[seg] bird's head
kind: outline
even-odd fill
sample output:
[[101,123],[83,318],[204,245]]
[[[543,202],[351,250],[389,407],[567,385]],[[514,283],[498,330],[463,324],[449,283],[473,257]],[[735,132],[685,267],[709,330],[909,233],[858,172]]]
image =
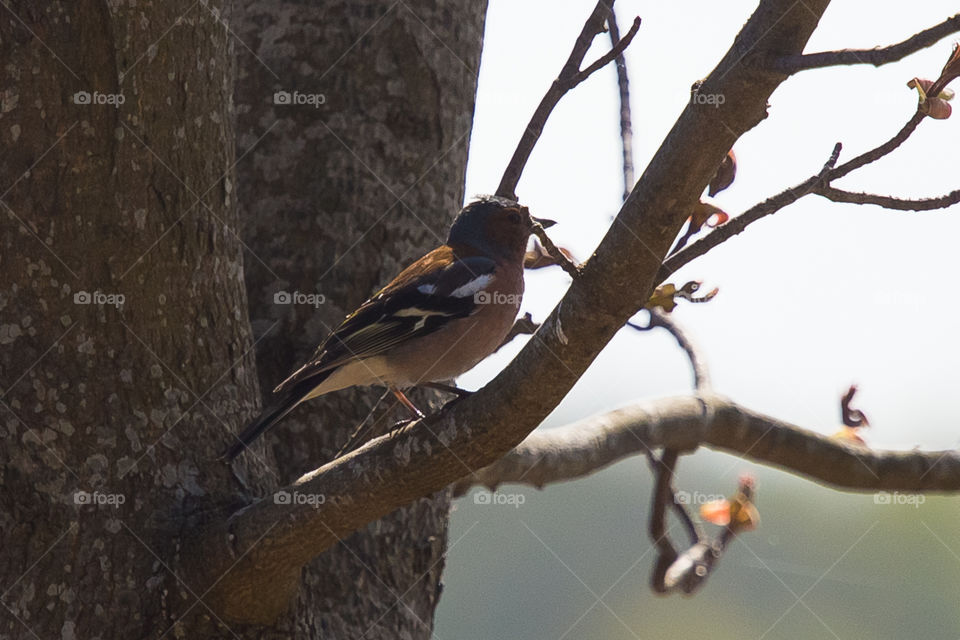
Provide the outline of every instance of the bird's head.
[[521,260],[526,250],[527,242],[536,222],[546,228],[553,225],[555,221],[532,217],[527,208],[512,200],[495,196],[482,196],[464,207],[457,216],[450,230],[448,243],[454,246],[465,245],[475,249],[492,258]]

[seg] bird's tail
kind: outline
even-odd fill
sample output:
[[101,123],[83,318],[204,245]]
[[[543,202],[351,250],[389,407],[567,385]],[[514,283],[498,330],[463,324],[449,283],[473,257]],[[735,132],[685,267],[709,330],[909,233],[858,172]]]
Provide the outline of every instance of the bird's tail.
[[262,434],[292,411],[327,375],[309,377],[300,381],[286,389],[278,389],[272,402],[262,411],[260,415],[239,434],[235,436],[235,441],[221,454],[220,459],[229,463],[241,453]]
[[283,418],[299,404],[299,399],[293,399],[293,401],[274,404],[262,411],[258,418],[251,423],[237,436],[235,440],[221,455],[221,459],[228,462],[235,458],[268,429]]

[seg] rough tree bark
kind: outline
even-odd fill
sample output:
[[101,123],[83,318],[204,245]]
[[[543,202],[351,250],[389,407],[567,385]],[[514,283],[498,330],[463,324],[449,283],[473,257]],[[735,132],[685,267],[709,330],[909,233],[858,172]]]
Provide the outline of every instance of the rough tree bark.
[[[238,155],[251,151],[237,166],[243,236],[254,257],[244,259],[251,317],[258,342],[257,359],[261,388],[267,392],[301,363],[341,319],[418,255],[442,241],[452,217],[461,204],[486,4],[458,1],[403,3],[384,0],[306,4],[244,1],[237,6],[236,33],[252,50],[238,49]],[[446,547],[449,492],[445,490],[400,509],[347,538],[304,568],[299,595],[287,624],[301,637],[430,638]],[[380,390],[348,390],[302,406],[240,459],[258,497],[332,458],[380,395]],[[274,105],[274,91],[324,96],[320,106]],[[323,304],[274,304],[277,292],[323,295]]]
[[227,469],[209,463],[231,429],[251,414],[257,389],[236,227],[230,35],[215,15],[221,3],[8,2],[0,10],[0,57],[4,62],[0,116],[2,195],[0,314],[0,470],[0,576],[0,636],[7,638],[156,638],[193,605],[202,586],[181,583],[176,557],[181,532],[191,527],[196,514],[227,498],[235,485]]
[[[448,492],[418,501],[366,529],[307,568],[292,610],[270,628],[226,624],[202,601],[211,584],[192,582],[178,555],[181,532],[225,517],[245,501],[327,459],[367,408],[373,395],[344,393],[293,417],[264,459],[251,452],[236,466],[244,484],[213,459],[255,410],[258,391],[242,261],[246,262],[265,384],[271,386],[348,310],[442,234],[460,203],[486,5],[448,2],[425,6],[380,2],[280,6],[247,2],[226,22],[219,2],[138,5],[10,2],[0,9],[4,77],[0,118],[3,139],[0,313],[0,514],[1,636],[26,638],[255,637],[429,637],[445,547]],[[321,109],[272,104],[275,89],[325,94]],[[275,290],[315,292],[328,302],[319,308],[273,305]],[[240,157],[234,153],[233,48],[242,50],[239,123]],[[242,226],[235,211],[238,192],[246,199]],[[234,173],[235,158],[242,171],[240,187]]]

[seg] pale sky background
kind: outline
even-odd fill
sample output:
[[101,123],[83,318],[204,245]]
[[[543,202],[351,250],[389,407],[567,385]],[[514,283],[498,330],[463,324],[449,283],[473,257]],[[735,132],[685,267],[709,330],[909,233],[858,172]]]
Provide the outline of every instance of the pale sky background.
[[[874,446],[942,449],[960,445],[960,408],[949,401],[958,384],[960,288],[950,275],[958,272],[955,246],[960,232],[959,211],[891,212],[877,207],[835,204],[813,195],[765,220],[679,272],[671,281],[703,280],[706,288],[720,287],[720,294],[710,305],[682,305],[676,316],[695,336],[708,357],[718,390],[750,407],[828,433],[838,424],[838,398],[852,381],[861,385],[857,400],[875,425],[866,436]],[[735,184],[715,198],[732,216],[819,171],[837,140],[844,144],[841,162],[888,140],[916,110],[916,93],[904,86],[912,76],[937,77],[953,43],[948,39],[906,60],[876,69],[867,65],[805,72],[787,81],[771,98],[768,119],[737,142],[739,172]],[[620,205],[621,183],[617,95],[612,64],[565,97],[552,116],[519,184],[518,195],[533,213],[558,220],[550,235],[583,260],[594,251]],[[563,63],[589,9],[588,3],[500,2],[490,2],[467,181],[467,196],[493,190],[535,106]],[[634,150],[638,177],[685,105],[692,81],[706,76],[723,55],[757,2],[617,2],[623,32],[634,14],[644,22],[627,55],[634,119]],[[683,360],[666,336],[651,337],[626,330],[613,342],[555,415],[557,424],[644,396],[686,391],[688,382]],[[954,151],[960,142],[960,118],[927,121],[898,152],[836,184],[845,188],[908,197],[938,196],[960,187]],[[870,18],[864,18],[862,2],[835,0],[806,51],[894,43],[959,11],[959,4],[932,0],[918,3],[870,2]],[[557,269],[529,274],[525,308],[541,320],[565,292],[569,279]],[[517,344],[461,380],[477,387],[502,368],[522,345]],[[604,36],[587,56],[591,60],[610,45]]]
[[[685,459],[680,489],[729,494],[740,470],[753,469],[758,476],[763,527],[738,541],[706,589],[691,600],[651,598],[646,584],[653,559],[650,549],[645,532],[650,478],[641,460],[628,461],[585,481],[536,490],[514,486],[502,490],[527,497],[522,508],[477,506],[469,496],[456,506],[437,637],[448,638],[567,638],[685,637],[702,632],[717,637],[809,638],[898,637],[917,632],[932,638],[960,638],[960,521],[955,498],[932,498],[918,509],[876,506],[871,496],[840,494],[779,471],[720,454],[704,453]],[[874,425],[864,436],[873,448],[951,449],[960,445],[958,302],[956,240],[960,235],[960,208],[934,212],[891,212],[872,206],[840,205],[812,195],[758,223],[673,276],[674,283],[697,279],[721,291],[710,305],[681,305],[674,314],[706,354],[717,390],[745,406],[827,434],[839,429],[839,397],[852,382],[860,386],[856,401]],[[737,142],[738,180],[715,200],[733,216],[817,172],[838,140],[844,145],[840,163],[889,139],[913,113],[918,98],[905,84],[913,76],[936,78],[951,50],[950,38],[905,60],[878,69],[865,65],[804,72],[786,81],[770,98],[769,118]],[[593,252],[619,207],[622,187],[615,71],[611,65],[566,96],[554,112],[526,168],[517,193],[534,214],[556,219],[551,237],[583,260]],[[528,118],[565,59],[593,3],[491,0],[488,15],[467,181],[467,195],[492,192]],[[644,21],[627,54],[634,124],[634,153],[638,177],[687,102],[691,83],[707,75],[724,54],[757,1],[617,2],[622,32],[635,14]],[[555,426],[641,399],[689,392],[689,365],[669,336],[621,331],[544,425]],[[955,152],[960,141],[960,115],[945,121],[926,120],[908,142],[890,156],[835,183],[844,189],[910,197],[938,196],[960,187]],[[957,3],[834,0],[806,51],[884,45],[897,42],[960,11]],[[564,293],[570,281],[558,268],[528,274],[524,308],[542,320]],[[479,387],[499,371],[524,343],[519,340],[459,380],[466,389]],[[590,61],[610,46],[603,35],[588,55]],[[629,567],[632,571],[606,596],[603,591]],[[923,566],[938,574],[943,586],[934,589]]]

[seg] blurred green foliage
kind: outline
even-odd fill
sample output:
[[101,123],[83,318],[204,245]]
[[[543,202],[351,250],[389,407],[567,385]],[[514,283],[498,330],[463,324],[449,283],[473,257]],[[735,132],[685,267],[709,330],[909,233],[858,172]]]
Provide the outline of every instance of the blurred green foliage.
[[[841,493],[797,477],[717,453],[703,452],[682,459],[677,488],[696,497],[733,492],[740,471],[750,470],[757,476],[761,528],[737,539],[704,589],[694,597],[655,597],[647,585],[654,557],[646,530],[652,480],[643,458],[630,459],[587,479],[547,487],[544,491],[513,485],[501,487],[499,493],[523,495],[522,504],[484,504],[486,490],[477,489],[456,503],[451,522],[451,541],[435,632],[441,639],[521,638],[525,640],[668,638],[706,637],[714,640],[824,638],[957,638],[960,634],[960,498],[925,496],[922,504],[884,504],[872,494]],[[685,539],[678,525],[673,523],[678,539]]]

